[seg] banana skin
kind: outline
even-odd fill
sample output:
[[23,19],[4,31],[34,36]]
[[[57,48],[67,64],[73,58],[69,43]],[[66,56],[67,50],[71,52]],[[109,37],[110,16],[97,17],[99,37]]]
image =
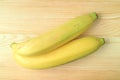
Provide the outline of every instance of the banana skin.
[[88,14],[81,16],[75,18],[69,21],[55,29],[52,30],[46,33],[42,34],[37,37],[31,39],[20,43],[12,43],[11,45],[12,49],[14,52],[15,53],[20,54],[18,55],[29,56],[36,55],[49,52],[61,46],[70,41],[81,34],[82,33],[86,31],[90,26],[97,18],[97,17],[96,13],[91,13],[89,14]]
[[53,51],[52,52],[43,54],[39,56],[22,56],[18,54],[14,53],[14,57],[17,63],[26,68],[35,69],[42,69],[49,68],[60,65],[70,62],[83,57],[86,56],[95,51],[102,46],[105,42],[103,38],[99,38],[91,36],[86,36],[88,37],[84,37],[79,39],[74,40],[71,42]]

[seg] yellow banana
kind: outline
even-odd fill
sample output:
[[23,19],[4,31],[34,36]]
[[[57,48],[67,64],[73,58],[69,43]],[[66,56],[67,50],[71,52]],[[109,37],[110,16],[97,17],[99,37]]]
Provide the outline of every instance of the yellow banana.
[[77,17],[62,25],[57,28],[50,31],[39,36],[26,41],[21,43],[13,43],[11,44],[12,50],[15,51],[13,52],[18,54],[21,55],[27,56],[31,55],[35,55],[43,53],[46,53],[51,51],[63,45],[76,37],[88,29],[90,24],[92,24],[97,18],[96,13],[89,13],[91,14],[87,14],[82,16]]
[[99,48],[101,48],[99,47],[105,43],[105,42],[103,38],[99,38],[91,36],[87,36],[89,37],[84,37],[80,39],[73,40],[73,41],[55,50],[49,53],[47,53],[37,56],[22,56],[18,54],[14,53],[14,57],[17,62],[22,66],[26,68],[37,69],[41,69],[48,68],[56,66],[70,62],[77,59],[85,56],[95,51]]

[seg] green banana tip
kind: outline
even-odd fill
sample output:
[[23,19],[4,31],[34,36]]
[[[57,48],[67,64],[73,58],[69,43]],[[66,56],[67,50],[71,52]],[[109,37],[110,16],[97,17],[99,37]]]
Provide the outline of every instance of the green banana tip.
[[104,38],[100,38],[100,44],[103,45],[105,44],[105,39]]
[[97,19],[98,17],[97,13],[95,12],[94,12],[89,15],[93,17],[91,18]]
[[11,49],[12,48],[17,44],[14,42],[10,44]]

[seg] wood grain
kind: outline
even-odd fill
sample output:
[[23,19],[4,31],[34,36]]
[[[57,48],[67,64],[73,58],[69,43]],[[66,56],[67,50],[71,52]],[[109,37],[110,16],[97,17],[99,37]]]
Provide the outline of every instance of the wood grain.
[[[92,35],[92,34],[103,35],[114,35],[119,36],[120,32],[120,23],[119,25],[120,17],[120,0],[119,2],[115,1],[111,2],[89,2],[83,2],[78,0],[72,1],[65,0],[65,1],[54,0],[52,1],[46,1],[42,0],[42,1],[37,0],[33,1],[32,0],[28,1],[24,0],[18,1],[13,1],[10,0],[6,1],[1,1],[0,4],[0,14],[1,12],[0,19],[0,33],[30,33],[39,34],[47,30],[51,29],[58,26],[59,25],[70,19],[83,14],[86,13],[93,12],[97,12],[99,16],[99,20],[98,21],[91,29],[88,33]],[[115,27],[110,27],[113,26]]]
[[[0,80],[52,80],[120,80],[120,0],[68,0],[1,0],[0,3]],[[99,19],[93,24],[89,30],[84,33],[84,35],[94,35],[96,36],[105,38],[106,42],[106,44],[97,51],[94,53],[86,57],[76,61],[57,67],[49,69],[41,70],[33,70],[25,69],[19,66],[14,60],[12,56],[12,52],[10,46],[11,42],[20,42],[29,39],[45,32],[54,28],[68,20],[75,17],[90,12],[97,12],[99,17]]]

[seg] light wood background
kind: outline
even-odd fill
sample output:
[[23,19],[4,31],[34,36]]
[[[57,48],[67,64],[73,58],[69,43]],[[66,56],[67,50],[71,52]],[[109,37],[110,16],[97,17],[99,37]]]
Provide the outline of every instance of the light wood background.
[[[0,0],[0,80],[120,80],[120,0]],[[92,25],[90,29],[83,34],[86,35],[92,35],[100,37],[104,37],[106,40],[106,44],[97,51],[91,55],[88,56],[82,59],[57,67],[49,69],[41,70],[33,70],[25,69],[16,64],[12,56],[12,52],[10,46],[9,48],[10,43],[15,41],[18,42],[25,40],[38,35],[54,28],[68,20],[75,17],[86,13],[90,13],[91,12],[97,12],[99,17],[99,19],[94,23],[96,24]]]

